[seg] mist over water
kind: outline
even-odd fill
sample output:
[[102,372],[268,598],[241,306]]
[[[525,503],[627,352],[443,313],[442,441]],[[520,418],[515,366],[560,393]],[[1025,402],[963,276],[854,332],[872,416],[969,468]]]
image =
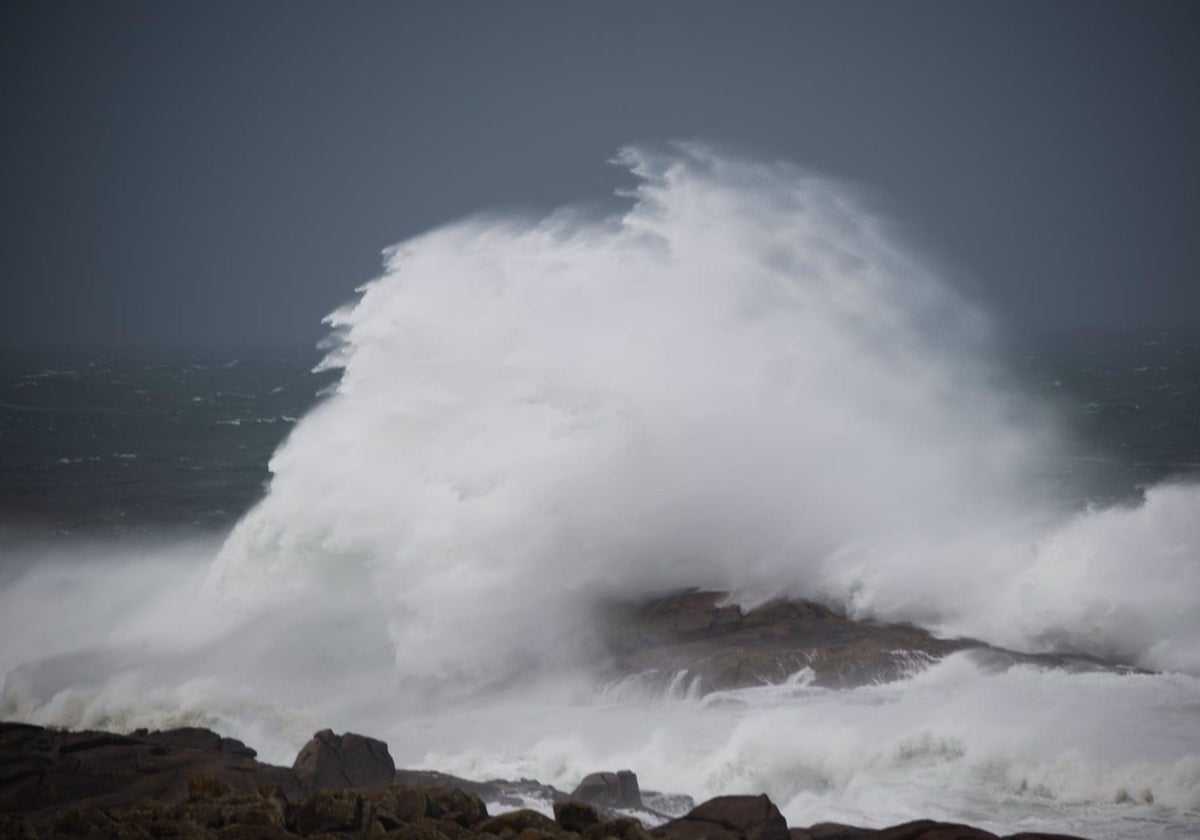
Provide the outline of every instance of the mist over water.
[[[1052,414],[1010,382],[991,355],[991,326],[854,190],[789,165],[733,158],[696,145],[658,151],[627,149],[618,158],[638,179],[625,214],[600,220],[565,210],[540,219],[483,216],[445,226],[387,250],[383,274],[328,320],[333,334],[325,366],[342,372],[335,390],[298,422],[272,459],[268,493],[222,540],[137,553],[133,546],[66,546],[0,589],[2,716],[73,726],[210,725],[253,743],[270,759],[287,762],[315,728],[355,728],[387,739],[398,761],[477,777],[526,775],[569,787],[590,770],[632,766],[649,786],[701,796],[767,790],[795,824],[839,818],[875,825],[920,816],[948,816],[1017,830],[1010,821],[1106,836],[1183,836],[1200,821],[1200,489],[1183,483],[1150,487],[1137,504],[1081,508],[1048,476],[1071,443]],[[643,696],[596,684],[588,666],[592,608],[609,598],[649,596],[683,587],[723,589],[749,604],[778,594],[821,599],[860,617],[902,620],[1023,650],[1081,651],[1172,674],[1066,674],[1023,667],[997,672],[961,653],[902,683],[834,693],[797,683],[711,696]]]

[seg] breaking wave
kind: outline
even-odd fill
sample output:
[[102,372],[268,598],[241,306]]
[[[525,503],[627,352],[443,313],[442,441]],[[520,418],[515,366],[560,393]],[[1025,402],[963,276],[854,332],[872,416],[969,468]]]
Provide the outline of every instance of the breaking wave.
[[271,462],[273,481],[266,499],[236,526],[213,566],[209,587],[228,601],[250,606],[301,592],[366,586],[385,611],[400,674],[434,682],[486,682],[572,654],[590,606],[601,598],[696,586],[730,590],[749,600],[783,593],[840,602],[856,615],[903,620],[1029,650],[1066,649],[1110,656],[1143,666],[1200,671],[1200,495],[1194,487],[1157,487],[1133,508],[1070,511],[1057,504],[1040,477],[1058,458],[1059,435],[1050,417],[1010,386],[988,359],[988,322],[907,247],[854,190],[785,164],[752,163],[687,145],[661,154],[626,148],[618,159],[639,178],[624,216],[598,220],[563,211],[542,219],[474,218],[438,229],[388,249],[384,275],[362,287],[358,301],[329,317],[335,335],[325,365],[343,370],[336,392],[299,424]]

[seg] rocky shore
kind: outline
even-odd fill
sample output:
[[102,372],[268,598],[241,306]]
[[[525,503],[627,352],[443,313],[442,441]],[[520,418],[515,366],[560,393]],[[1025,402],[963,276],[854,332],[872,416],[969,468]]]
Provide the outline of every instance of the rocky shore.
[[[200,728],[124,733],[58,731],[21,723],[0,723],[0,836],[20,840],[51,838],[216,838],[238,840],[308,837],[419,840],[795,840],[995,840],[999,836],[973,827],[922,820],[877,830],[825,822],[805,827],[790,827],[767,796],[724,796],[696,805],[687,798],[641,790],[632,771],[591,773],[570,794],[530,780],[475,782],[432,772],[397,770],[385,743],[362,735],[319,732],[305,745],[290,768],[261,763],[246,744]],[[1007,840],[1069,840],[1064,835],[1010,834]],[[525,807],[532,801],[548,804],[553,816]]]

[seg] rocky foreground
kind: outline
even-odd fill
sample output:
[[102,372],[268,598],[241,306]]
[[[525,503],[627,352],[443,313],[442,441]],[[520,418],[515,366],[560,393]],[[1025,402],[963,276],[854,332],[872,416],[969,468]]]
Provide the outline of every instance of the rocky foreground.
[[[321,731],[303,748],[290,768],[259,763],[253,748],[205,729],[191,728],[123,735],[104,732],[63,732],[20,723],[0,723],[0,838],[220,838],[226,840],[306,837],[417,840],[816,840],[996,840],[997,835],[971,827],[923,820],[883,829],[869,829],[829,823],[790,828],[767,796],[726,796],[709,800],[674,818],[655,807],[670,806],[674,812],[684,798],[641,792],[633,772],[597,773],[586,777],[571,795],[531,781],[473,782],[426,771],[397,771],[385,743],[365,736]],[[529,797],[552,804],[554,818],[522,806]],[[1007,840],[1071,840],[1064,835],[1012,834]]]

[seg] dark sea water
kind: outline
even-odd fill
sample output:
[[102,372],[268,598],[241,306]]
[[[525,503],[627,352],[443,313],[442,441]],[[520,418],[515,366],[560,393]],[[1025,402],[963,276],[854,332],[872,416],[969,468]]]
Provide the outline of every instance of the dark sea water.
[[0,515],[4,524],[30,535],[112,534],[163,530],[227,528],[264,493],[269,458],[293,425],[336,378],[330,374],[314,374],[315,350],[245,354],[143,352],[135,354],[21,352],[5,354],[0,361]]
[[[152,352],[118,355],[96,352],[8,352],[0,357],[0,524],[28,536],[227,529],[262,496],[269,480],[268,461],[295,423],[337,379],[334,372],[313,373],[319,353],[302,349],[272,352],[206,353]],[[1052,477],[1074,489],[1076,503],[1105,504],[1136,499],[1142,488],[1170,478],[1200,479],[1200,334],[1144,331],[1113,333],[1060,333],[1011,343],[1003,362],[1034,402],[1053,408],[1069,429],[1073,448],[1054,469],[1068,473]]]

